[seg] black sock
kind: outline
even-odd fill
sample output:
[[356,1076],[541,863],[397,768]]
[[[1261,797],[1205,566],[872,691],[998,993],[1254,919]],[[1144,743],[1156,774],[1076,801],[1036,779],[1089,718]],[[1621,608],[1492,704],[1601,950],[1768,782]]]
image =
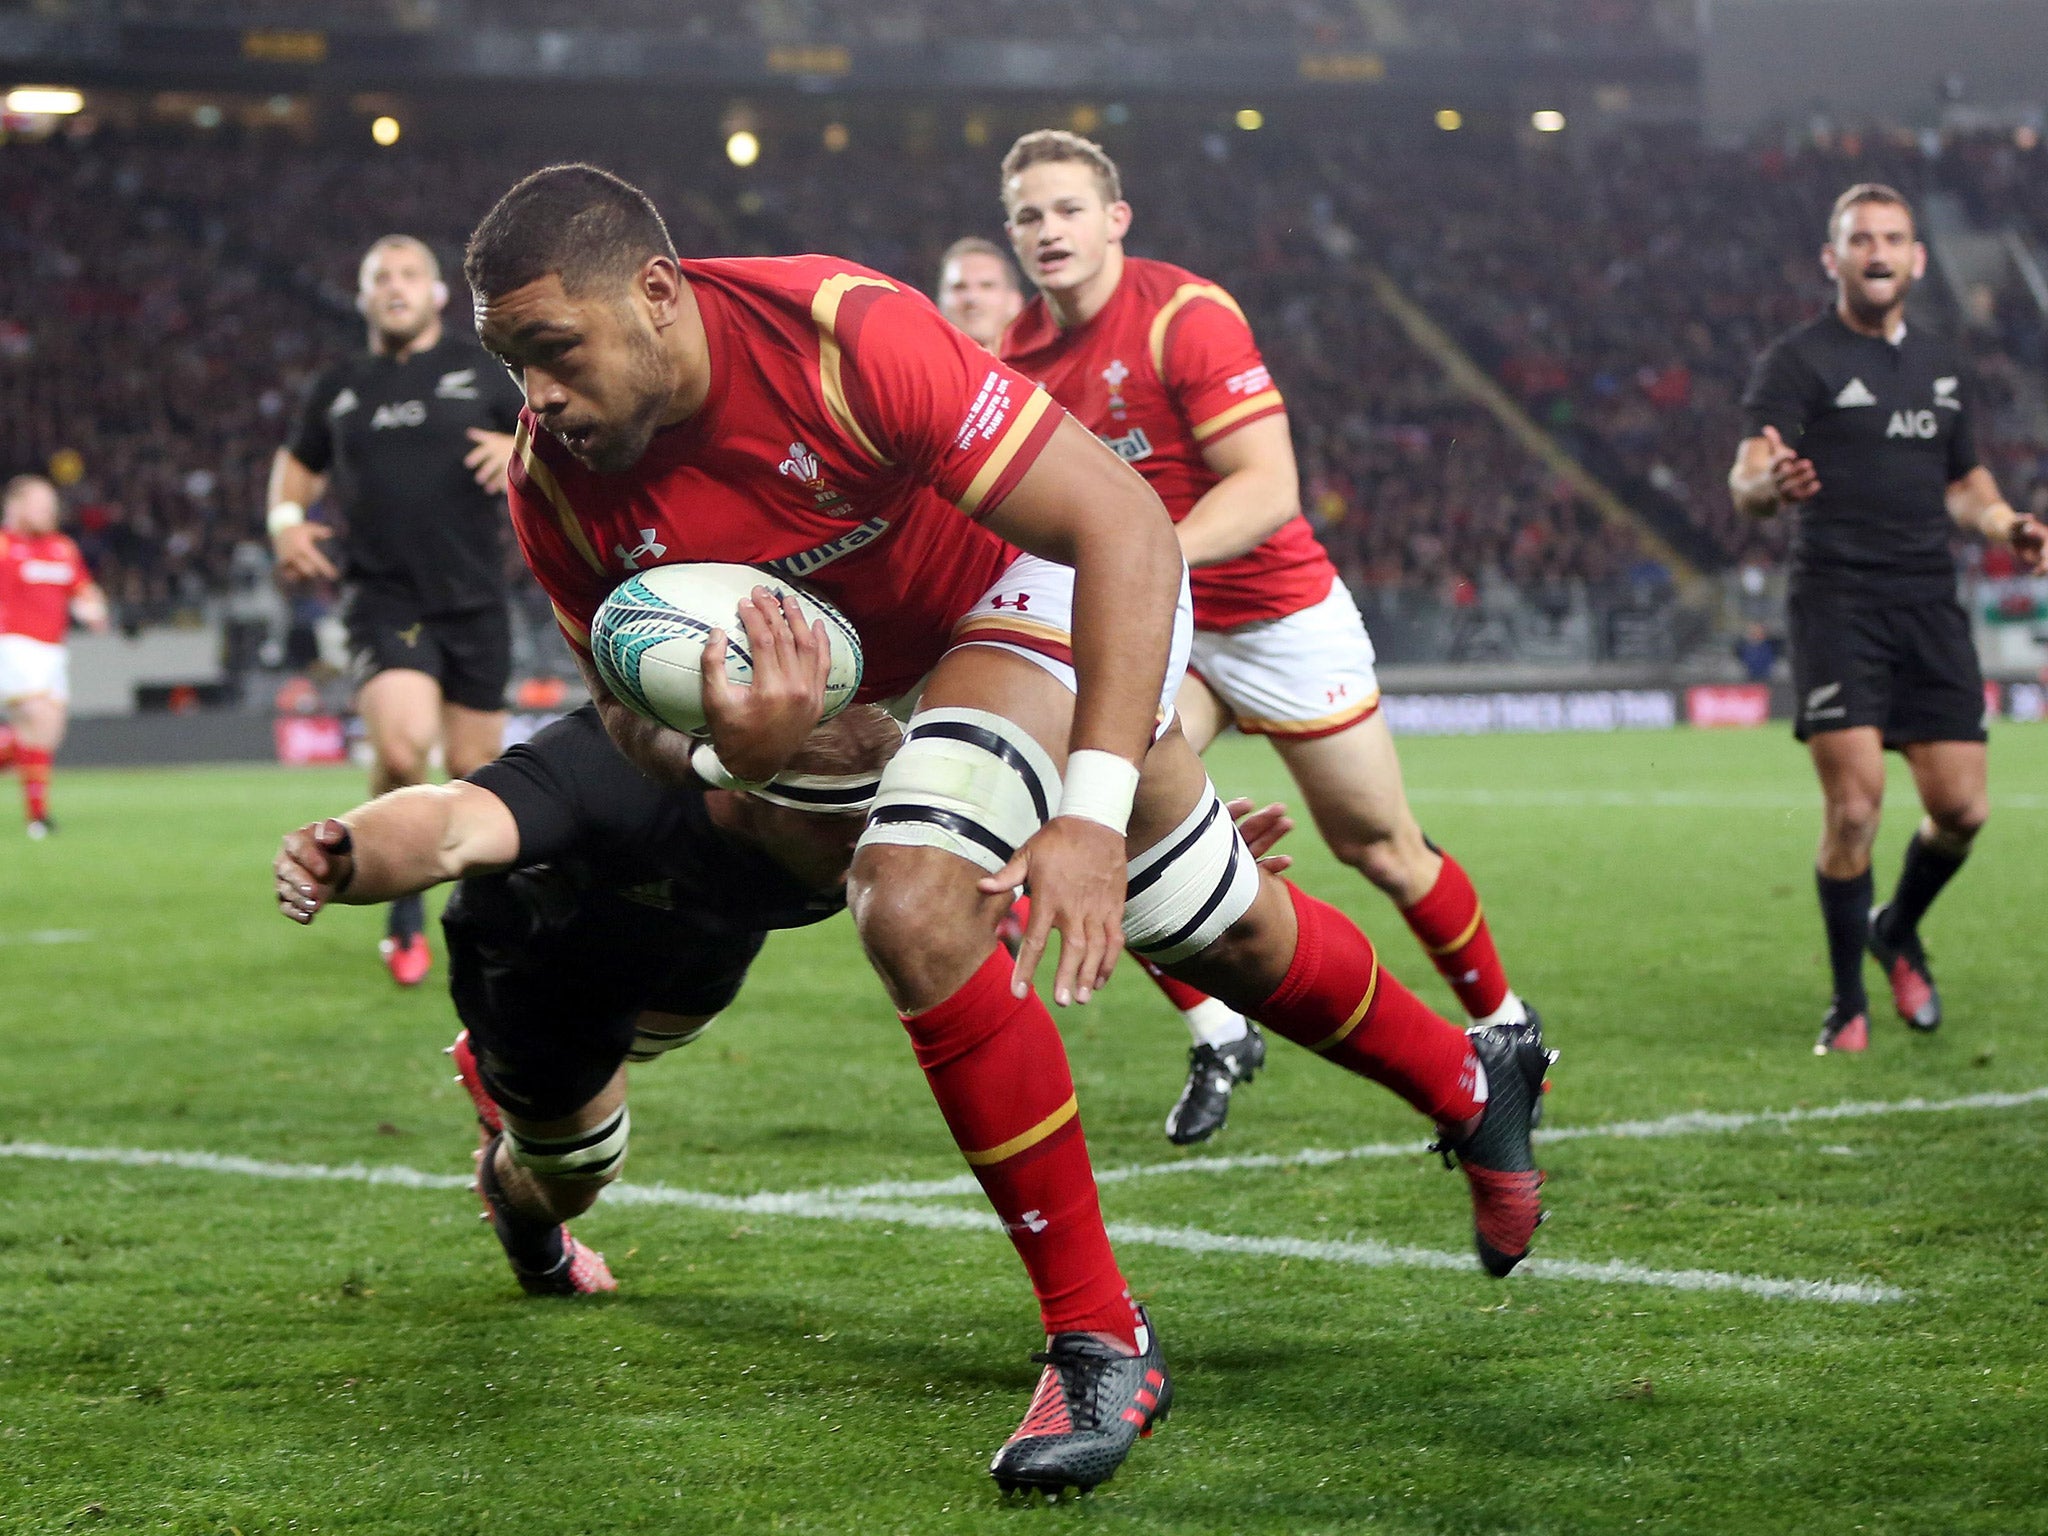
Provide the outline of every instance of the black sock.
[[423,897],[417,893],[399,898],[390,903],[387,914],[387,936],[403,941],[423,932],[425,922]]
[[1968,854],[1952,854],[1929,844],[1917,831],[1908,845],[1886,923],[1887,936],[1902,936],[1914,933],[1920,921],[1946,884],[1961,867]]
[[1867,868],[1862,874],[1846,879],[1832,879],[1816,871],[1816,882],[1827,938],[1835,1004],[1847,1016],[1867,1011],[1868,1002],[1862,972],[1873,890],[1872,874]]
[[516,1208],[504,1191],[496,1171],[496,1153],[500,1142],[495,1139],[485,1152],[479,1167],[479,1184],[490,1208],[494,1228],[510,1260],[528,1273],[543,1274],[552,1270],[564,1257],[563,1226],[558,1222],[533,1216]]

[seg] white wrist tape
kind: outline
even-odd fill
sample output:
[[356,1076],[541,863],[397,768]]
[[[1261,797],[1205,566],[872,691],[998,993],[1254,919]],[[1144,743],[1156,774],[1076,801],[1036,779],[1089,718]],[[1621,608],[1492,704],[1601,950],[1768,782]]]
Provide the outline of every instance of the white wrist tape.
[[306,512],[301,504],[284,500],[269,508],[266,521],[269,534],[274,536],[288,528],[300,525],[306,521]]
[[1067,761],[1058,815],[1091,820],[1123,836],[1127,828],[1140,776],[1139,768],[1115,753],[1091,749],[1072,751]]
[[693,772],[707,784],[715,788],[748,792],[759,790],[771,781],[754,781],[743,779],[731,772],[722,762],[711,743],[702,741],[692,751],[690,762]]

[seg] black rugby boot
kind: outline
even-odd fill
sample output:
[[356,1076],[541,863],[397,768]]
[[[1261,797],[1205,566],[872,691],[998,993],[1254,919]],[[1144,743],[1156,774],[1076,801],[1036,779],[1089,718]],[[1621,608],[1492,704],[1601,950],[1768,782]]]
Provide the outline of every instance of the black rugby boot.
[[1055,1334],[1045,1350],[1031,1357],[1045,1366],[1023,1422],[990,1462],[990,1473],[1004,1492],[1037,1490],[1054,1496],[1070,1486],[1085,1493],[1114,1475],[1136,1442],[1169,1416],[1174,1390],[1156,1333],[1143,1308],[1139,1309],[1141,1353],[1128,1357],[1088,1332]]

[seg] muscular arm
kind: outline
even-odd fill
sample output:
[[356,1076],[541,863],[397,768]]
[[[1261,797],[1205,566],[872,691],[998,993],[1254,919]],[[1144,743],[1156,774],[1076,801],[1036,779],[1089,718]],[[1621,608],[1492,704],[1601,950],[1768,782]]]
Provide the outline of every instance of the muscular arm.
[[685,787],[699,782],[690,767],[690,756],[696,744],[693,738],[639,715],[609,692],[589,656],[572,643],[571,650],[608,735],[628,760],[655,783]]
[[1205,464],[1223,478],[1200,498],[1175,529],[1188,566],[1209,565],[1241,555],[1257,547],[1300,511],[1299,477],[1286,415],[1275,415],[1250,423],[1202,450]]
[[1105,749],[1138,764],[1149,749],[1164,681],[1183,563],[1174,528],[1161,502],[1140,477],[1075,421],[1064,418],[1030,469],[986,522],[993,532],[1033,554],[1071,566],[1075,572],[1073,644],[1078,686],[1070,749]]
[[[274,866],[280,908],[295,920],[307,924],[330,901],[359,906],[381,903],[468,876],[512,867],[520,852],[518,825],[501,799],[476,785],[460,781],[438,786],[419,785],[393,791],[338,817],[287,833]],[[344,826],[353,842],[348,856],[333,851]]]

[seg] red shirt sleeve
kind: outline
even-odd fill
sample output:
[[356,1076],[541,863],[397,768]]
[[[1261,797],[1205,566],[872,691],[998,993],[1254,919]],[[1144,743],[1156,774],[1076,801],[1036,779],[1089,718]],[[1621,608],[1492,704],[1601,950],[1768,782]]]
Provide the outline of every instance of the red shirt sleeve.
[[823,375],[829,404],[837,391],[851,419],[851,433],[870,457],[906,468],[971,517],[982,518],[999,506],[1044,448],[1065,413],[1045,391],[954,330],[923,295],[854,274],[840,274],[823,284],[813,310],[820,323]]
[[1160,374],[1198,445],[1206,446],[1253,422],[1285,411],[1284,399],[1273,384],[1243,313],[1223,289],[1206,284],[1181,301],[1177,312],[1170,316],[1161,344]]
[[578,525],[550,467],[537,451],[530,422],[521,414],[508,475],[508,502],[512,524],[523,558],[550,599],[561,632],[579,653],[589,654],[589,625],[610,589],[596,556],[589,552],[588,537]]
[[74,541],[65,535],[63,546],[64,554],[74,568],[74,577],[66,595],[75,597],[89,590],[94,585],[94,577],[80,549]]

